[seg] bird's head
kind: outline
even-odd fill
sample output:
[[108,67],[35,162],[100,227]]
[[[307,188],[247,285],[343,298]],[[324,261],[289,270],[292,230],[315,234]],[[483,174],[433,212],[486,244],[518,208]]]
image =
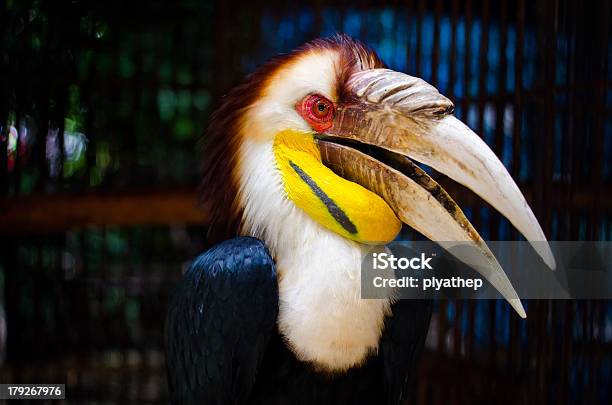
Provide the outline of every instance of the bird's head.
[[[254,235],[265,239],[274,251],[283,236],[277,235],[290,218],[295,211],[323,230],[362,244],[385,244],[396,237],[404,222],[433,241],[469,241],[476,245],[486,265],[479,270],[510,302],[520,314],[525,315],[516,293],[490,250],[453,200],[434,180],[413,163],[412,159],[427,165],[471,189],[504,215],[530,241],[546,240],[541,228],[517,186],[503,165],[478,135],[453,116],[453,103],[423,80],[387,69],[373,51],[345,36],[313,41],[288,55],[277,58],[262,67],[229,94],[212,118],[208,134],[208,158],[205,164],[204,195],[219,219],[230,226],[230,230]],[[554,258],[548,249],[537,243],[536,248],[549,267],[554,267]]]

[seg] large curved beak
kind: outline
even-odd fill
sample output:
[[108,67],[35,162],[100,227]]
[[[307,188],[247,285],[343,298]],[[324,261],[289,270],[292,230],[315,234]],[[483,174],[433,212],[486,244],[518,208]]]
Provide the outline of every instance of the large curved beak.
[[[531,242],[546,241],[545,235],[519,189],[502,163],[481,138],[453,115],[453,104],[432,86],[420,79],[387,69],[372,69],[352,74],[344,88],[346,102],[338,106],[334,124],[318,141],[324,163],[338,174],[367,188],[384,198],[402,221],[432,240],[442,242],[467,241],[475,243],[482,259],[480,263],[473,263],[474,258],[458,257],[476,269],[503,295],[523,318],[525,313],[516,292],[499,264],[480,236],[451,197],[430,177],[410,160],[410,158],[429,166],[471,189],[501,213]],[[547,244],[533,243],[534,248],[550,268],[555,269],[555,260]]]

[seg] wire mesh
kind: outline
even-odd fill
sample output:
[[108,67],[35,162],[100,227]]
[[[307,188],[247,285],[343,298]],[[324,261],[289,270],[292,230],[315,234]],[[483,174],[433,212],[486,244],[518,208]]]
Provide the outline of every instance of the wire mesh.
[[[153,0],[145,8],[118,2],[56,1],[3,1],[0,17],[0,191],[3,206],[19,211],[20,197],[31,197],[44,214],[52,197],[61,196],[68,211],[79,208],[83,195],[94,192],[112,196],[126,191],[145,196],[152,190],[173,190],[197,185],[202,156],[196,144],[219,98],[266,59],[315,37],[344,32],[372,46],[391,68],[425,78],[454,100],[457,116],[476,129],[506,165],[526,195],[551,240],[612,240],[612,104],[609,2],[475,0],[307,2],[289,6],[283,2],[180,2],[174,4]],[[205,220],[199,226],[180,212],[166,224],[96,223],[96,209],[82,215],[78,229],[53,229],[42,219],[35,230],[16,227],[1,231],[0,296],[4,311],[0,316],[1,380],[15,382],[67,382],[69,396],[73,401],[166,403],[167,398],[161,341],[164,308],[172,287],[189,261],[205,247]],[[527,301],[528,320],[520,321],[502,301],[443,301],[437,303],[417,388],[409,403],[535,402],[608,403],[612,363],[612,305],[607,301]],[[469,192],[435,176],[456,199],[486,240],[518,239],[519,235],[510,224]]]

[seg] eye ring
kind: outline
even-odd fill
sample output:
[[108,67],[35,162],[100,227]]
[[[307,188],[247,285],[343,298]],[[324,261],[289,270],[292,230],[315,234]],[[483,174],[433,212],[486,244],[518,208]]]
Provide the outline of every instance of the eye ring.
[[313,129],[320,132],[331,127],[335,112],[335,108],[333,102],[319,94],[310,94],[303,99],[298,105],[298,110],[304,119],[310,124]]
[[311,119],[318,121],[323,122],[327,121],[333,118],[333,112],[334,108],[332,102],[324,97],[319,95],[309,95],[306,100],[306,111]]

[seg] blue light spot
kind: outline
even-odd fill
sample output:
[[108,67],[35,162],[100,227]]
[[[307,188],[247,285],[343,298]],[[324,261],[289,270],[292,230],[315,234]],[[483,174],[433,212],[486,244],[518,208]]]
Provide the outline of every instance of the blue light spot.
[[344,21],[344,31],[348,36],[356,37],[360,34],[362,27],[361,28],[362,23],[361,14],[354,10],[347,10]]
[[517,45],[516,42],[516,31],[513,27],[509,27],[507,34],[507,40],[506,55],[507,61],[506,84],[506,88],[508,92],[514,91],[516,85],[515,80],[516,58]]

